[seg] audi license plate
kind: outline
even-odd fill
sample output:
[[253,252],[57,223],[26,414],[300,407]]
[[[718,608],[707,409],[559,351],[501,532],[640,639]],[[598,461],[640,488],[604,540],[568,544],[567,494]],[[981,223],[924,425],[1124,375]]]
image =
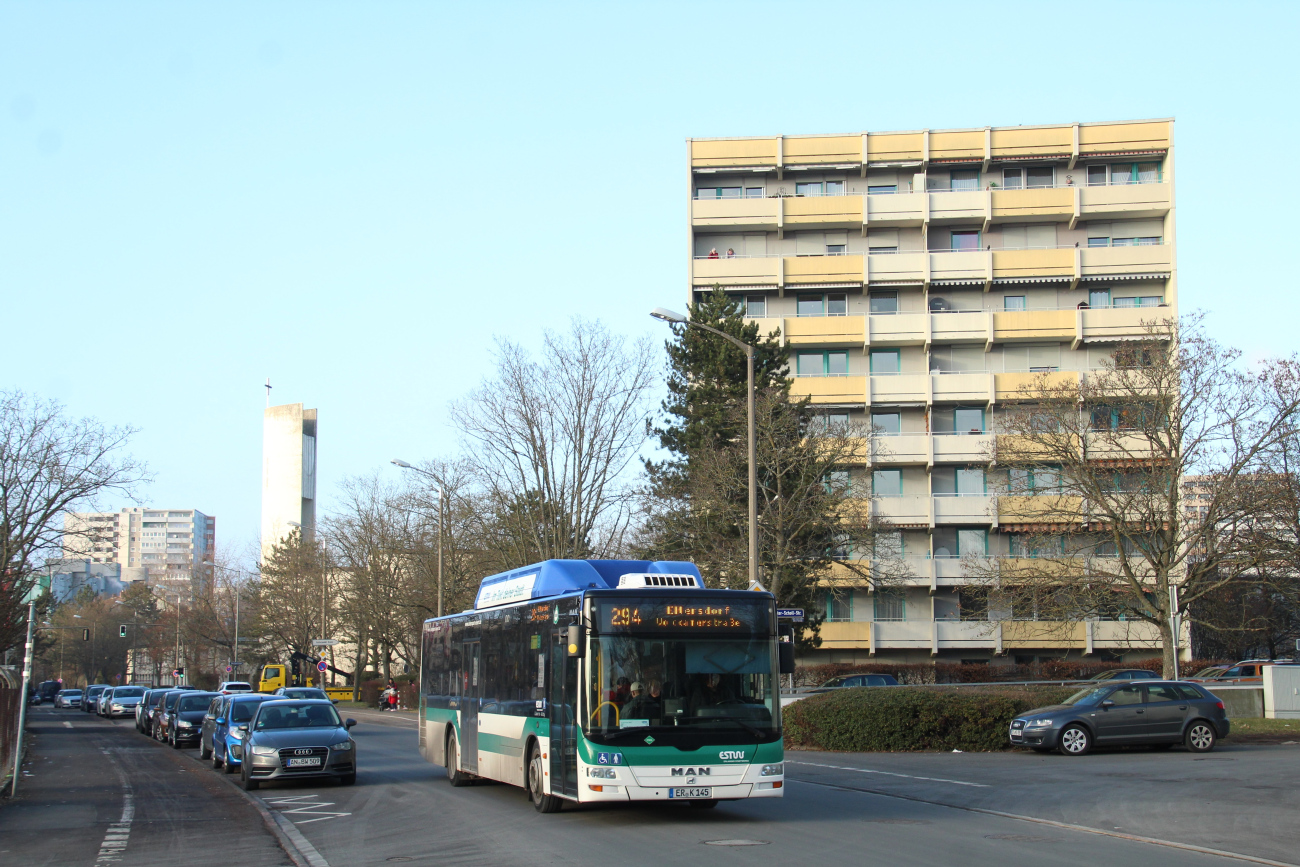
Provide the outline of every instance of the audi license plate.
[[320,766],[322,760],[318,757],[308,757],[304,758],[288,758],[288,767],[315,767]]
[[669,793],[669,799],[708,799],[712,797],[711,791],[711,787],[679,788],[670,788]]

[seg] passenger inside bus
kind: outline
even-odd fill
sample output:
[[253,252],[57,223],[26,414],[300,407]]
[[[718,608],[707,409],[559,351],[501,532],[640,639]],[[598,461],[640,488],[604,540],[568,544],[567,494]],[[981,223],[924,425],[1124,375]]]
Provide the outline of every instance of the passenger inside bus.
[[662,709],[657,695],[659,691],[657,682],[652,682],[652,688],[654,695],[647,695],[643,684],[639,681],[631,683],[630,688],[632,697],[623,707],[621,711],[622,719],[635,719],[658,720],[662,715]]

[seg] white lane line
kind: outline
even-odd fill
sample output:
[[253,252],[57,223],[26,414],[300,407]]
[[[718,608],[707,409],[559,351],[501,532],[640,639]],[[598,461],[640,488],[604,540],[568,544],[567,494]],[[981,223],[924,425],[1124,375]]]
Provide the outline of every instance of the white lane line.
[[62,724],[66,727],[70,729],[74,727],[73,726],[69,721],[63,721]]
[[96,865],[107,864],[121,861],[128,844],[130,831],[134,816],[133,790],[124,771],[108,749],[100,749],[118,775],[123,789],[124,806],[119,822],[110,824],[107,829],[96,859]]
[[785,764],[792,765],[801,765],[861,773],[879,775],[924,781],[938,782],[971,787],[987,788],[991,787],[990,785],[958,780],[913,775],[876,770],[799,761],[786,760]]

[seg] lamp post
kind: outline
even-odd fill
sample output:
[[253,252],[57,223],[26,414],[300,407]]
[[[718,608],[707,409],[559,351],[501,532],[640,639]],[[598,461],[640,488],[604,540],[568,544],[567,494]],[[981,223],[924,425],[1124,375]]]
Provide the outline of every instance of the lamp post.
[[438,499],[437,571],[437,616],[441,617],[443,613],[443,554],[444,500],[443,491],[440,481],[436,476],[405,461],[398,459],[394,459],[390,462],[400,468],[416,472],[434,481]]
[[690,321],[685,315],[662,308],[655,308],[650,314],[653,318],[669,323],[699,328],[723,338],[745,352],[747,367],[748,486],[749,584],[751,588],[759,584],[758,573],[757,500],[754,365],[755,347],[717,329],[702,323]]
[[15,797],[20,775],[23,751],[23,738],[28,700],[28,693],[32,672],[34,644],[33,637],[34,615],[34,599],[29,604],[28,612],[24,662],[21,690],[19,698],[19,714],[17,735],[13,760],[10,797]]

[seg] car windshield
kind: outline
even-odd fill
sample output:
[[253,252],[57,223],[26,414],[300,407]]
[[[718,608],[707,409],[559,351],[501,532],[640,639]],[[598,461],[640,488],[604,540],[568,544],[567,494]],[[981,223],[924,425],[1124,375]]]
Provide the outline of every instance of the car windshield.
[[262,708],[254,725],[257,731],[279,729],[332,727],[342,727],[337,713],[331,704],[312,704],[278,704]]
[[230,718],[231,723],[245,723],[251,720],[257,708],[264,700],[249,700],[233,703]]
[[822,684],[820,688],[831,688],[840,686],[848,680],[848,676],[839,676],[831,679]]
[[224,685],[224,689],[229,690],[251,690],[250,684],[243,682],[228,682]]
[[209,706],[212,697],[209,695],[182,695],[178,709],[181,712],[204,710]]
[[290,689],[285,689],[282,694],[285,698],[296,699],[323,699],[327,697],[321,690],[313,688],[292,688]]
[[62,694],[68,697],[77,697],[82,695],[82,690],[64,690]]
[[776,723],[772,641],[747,635],[694,638],[614,634],[601,636],[593,641],[585,730],[607,736],[624,730],[666,726],[743,732],[757,736],[775,735]]
[[134,697],[138,698],[144,695],[144,688],[134,688],[128,687],[126,688],[116,688],[113,692],[113,699],[117,699]]
[[1114,687],[1109,686],[1103,687],[1090,687],[1080,690],[1060,703],[1067,706],[1084,706],[1096,704],[1102,700]]

